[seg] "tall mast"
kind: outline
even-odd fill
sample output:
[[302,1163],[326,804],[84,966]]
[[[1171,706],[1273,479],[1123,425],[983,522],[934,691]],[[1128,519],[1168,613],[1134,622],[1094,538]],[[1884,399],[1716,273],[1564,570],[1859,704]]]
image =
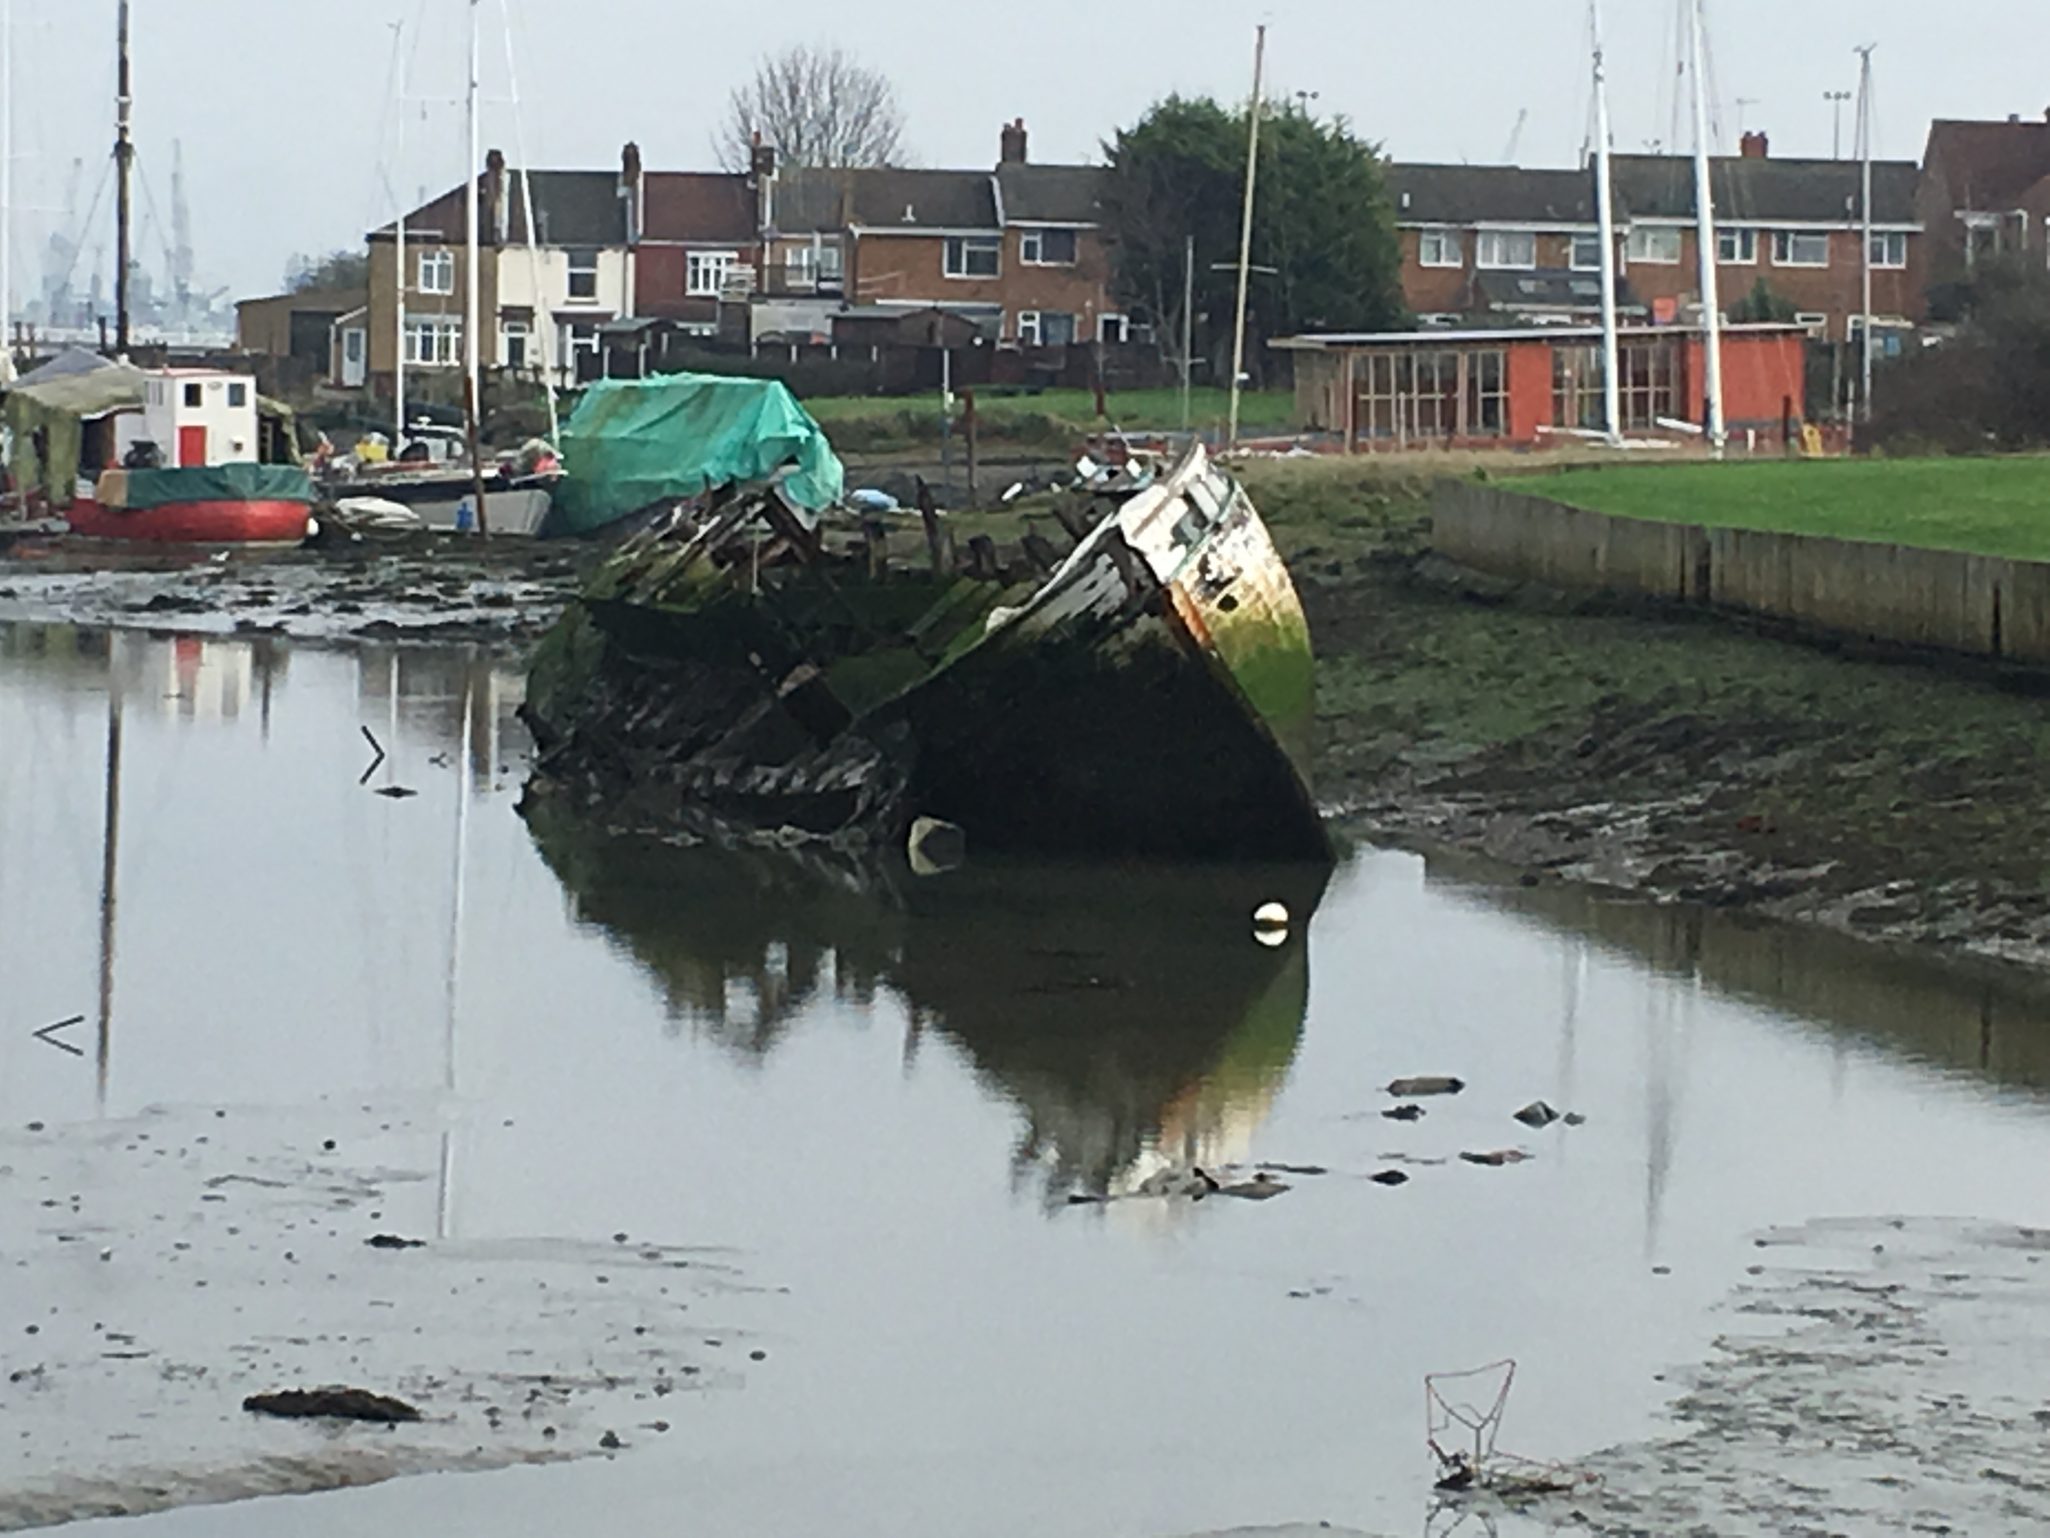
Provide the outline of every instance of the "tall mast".
[[405,126],[408,113],[408,73],[403,46],[403,20],[393,23],[398,109],[395,155],[399,191],[392,197],[396,208],[394,278],[394,434],[391,450],[394,459],[405,449],[407,408],[405,347],[407,330],[406,299],[409,287],[407,280],[407,211],[403,203]]
[[1596,192],[1601,253],[1600,266],[1604,429],[1611,446],[1622,442],[1615,233],[1612,189],[1611,136],[1600,0],[1590,0],[1593,82],[1596,113]]
[[527,247],[537,324],[530,339],[540,360],[548,412],[550,445],[560,445],[560,426],[556,379],[553,364],[555,323],[545,295],[532,180],[533,171],[524,134],[524,120],[519,108],[518,73],[508,0],[501,0],[500,11],[505,50],[509,92],[514,107],[515,149],[519,156],[522,205],[527,234]]
[[0,384],[12,378],[13,336],[13,298],[12,275],[13,212],[12,185],[14,86],[13,77],[13,19],[12,0],[0,0]]
[[468,81],[466,95],[470,169],[468,174],[464,345],[465,349],[465,420],[477,533],[488,536],[489,527],[481,449],[481,373],[482,343],[480,319],[481,199],[482,162],[479,114],[481,21],[479,0],[469,0],[470,29]]
[[482,161],[479,114],[480,66],[480,0],[470,0],[469,70],[466,97],[466,113],[468,132],[468,173],[466,210],[465,363],[471,402],[480,401],[481,357],[479,278],[481,235],[480,184]]
[[117,180],[116,352],[120,355],[128,353],[130,341],[131,189],[134,154],[131,131],[132,105],[130,50],[130,0],[118,0],[117,138],[115,149]]
[[1689,0],[1690,59],[1695,134],[1694,155],[1697,213],[1697,235],[1705,363],[1704,380],[1707,437],[1712,455],[1721,459],[1726,443],[1722,380],[1721,331],[1715,226],[1708,140],[1708,123],[1701,0]]
[[1871,57],[1875,44],[1857,49],[1861,59],[1857,129],[1862,157],[1862,225],[1861,382],[1858,419],[1869,421],[1871,414],[1874,360],[1873,337],[1873,259],[1872,71]]
[[1226,449],[1235,449],[1238,441],[1252,232],[1263,85],[1265,24],[1257,28],[1250,126],[1237,279],[1236,312]]

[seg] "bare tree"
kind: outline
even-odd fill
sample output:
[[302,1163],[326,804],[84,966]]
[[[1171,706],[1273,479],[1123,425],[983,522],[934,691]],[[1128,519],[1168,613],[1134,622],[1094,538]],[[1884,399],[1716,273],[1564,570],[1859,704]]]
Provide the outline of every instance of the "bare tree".
[[861,64],[837,46],[818,48],[799,43],[761,61],[750,83],[731,92],[727,116],[715,139],[720,160],[730,172],[747,169],[755,136],[775,145],[784,164],[835,169],[899,164],[903,153],[903,119],[894,88],[886,76]]

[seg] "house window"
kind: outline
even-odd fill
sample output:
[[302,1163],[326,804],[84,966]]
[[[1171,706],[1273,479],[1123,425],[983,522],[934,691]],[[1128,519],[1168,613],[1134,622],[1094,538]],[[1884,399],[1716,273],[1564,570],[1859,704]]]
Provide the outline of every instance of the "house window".
[[1786,267],[1828,267],[1830,259],[1830,238],[1828,232],[1779,230],[1773,233],[1773,260],[1775,265]]
[[686,294],[692,297],[718,297],[724,290],[728,277],[738,261],[737,253],[729,251],[692,251],[687,255]]
[[783,280],[786,287],[793,290],[811,290],[816,288],[818,277],[818,252],[811,244],[799,244],[785,248],[783,259]]
[[[1899,357],[1903,351],[1912,328],[1908,322],[1896,317],[1875,317],[1873,321],[1871,348],[1874,356],[1889,359]],[[1847,323],[1848,341],[1853,348],[1862,348],[1864,335],[1863,317],[1850,317]]]
[[1870,259],[1872,267],[1900,269],[1907,265],[1907,235],[1902,232],[1875,232],[1871,237]]
[[1536,265],[1536,235],[1529,231],[1484,231],[1479,234],[1477,249],[1477,265],[1483,269],[1533,269]]
[[455,290],[455,258],[453,252],[445,249],[423,251],[418,257],[417,288],[420,292],[430,294],[452,294]]
[[237,409],[245,407],[247,403],[247,384],[240,382],[230,382],[227,391],[228,407]]
[[462,345],[462,323],[459,317],[443,316],[408,317],[406,322],[404,360],[409,365],[427,367],[453,367],[461,361]]
[[203,389],[198,383],[189,383],[184,386],[183,395],[183,403],[186,408],[200,408],[203,403]]
[[1077,259],[1078,233],[1075,229],[1026,229],[1021,238],[1021,259],[1026,265],[1073,266]]
[[946,277],[957,279],[997,278],[1001,271],[1001,240],[989,237],[951,237],[946,239],[944,253],[944,272]]
[[1601,240],[1599,235],[1575,234],[1571,239],[1569,262],[1573,271],[1590,271],[1599,270],[1601,263]]
[[1626,253],[1628,261],[1650,265],[1672,265],[1680,262],[1682,250],[1681,230],[1677,227],[1634,225],[1627,234]]
[[1757,258],[1757,233],[1756,229],[1722,227],[1717,230],[1717,245],[1718,263],[1725,265],[1755,265]]
[[830,239],[821,243],[817,249],[819,282],[823,285],[838,287],[843,279],[843,249],[838,239]]
[[1448,229],[1428,229],[1421,232],[1419,242],[1419,264],[1428,268],[1457,268],[1463,265],[1462,237],[1459,231]]
[[1566,429],[1599,430],[1604,427],[1605,405],[1602,374],[1602,353],[1597,347],[1553,346],[1553,423]]
[[1068,346],[1076,340],[1076,318],[1072,313],[1058,312],[1040,312],[1039,327],[1042,344],[1048,346]]
[[594,302],[598,299],[599,281],[599,252],[594,248],[573,248],[567,251],[568,270],[567,297],[571,302]]
[[1126,316],[1119,314],[1101,314],[1097,320],[1097,338],[1099,342],[1114,345],[1122,345],[1130,341],[1130,326]]
[[1354,425],[1361,438],[1400,441],[1461,437],[1500,437],[1506,433],[1508,421],[1506,352],[1498,349],[1426,350],[1364,354],[1359,360]]
[[1466,417],[1463,431],[1465,436],[1486,438],[1503,436],[1506,432],[1507,414],[1506,352],[1497,350],[1469,352],[1466,356]]
[[528,367],[531,336],[531,327],[526,320],[505,320],[500,327],[504,367],[515,370],[523,370]]

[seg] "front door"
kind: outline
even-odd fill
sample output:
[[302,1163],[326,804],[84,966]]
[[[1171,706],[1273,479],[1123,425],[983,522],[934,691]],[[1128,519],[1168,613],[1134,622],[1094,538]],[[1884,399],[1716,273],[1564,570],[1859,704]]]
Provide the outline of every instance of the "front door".
[[366,333],[362,328],[350,327],[343,330],[343,353],[341,383],[345,388],[360,388],[365,384],[367,372],[366,345]]
[[189,425],[178,428],[178,453],[177,462],[180,467],[204,467],[208,461],[208,436],[206,427],[202,425]]

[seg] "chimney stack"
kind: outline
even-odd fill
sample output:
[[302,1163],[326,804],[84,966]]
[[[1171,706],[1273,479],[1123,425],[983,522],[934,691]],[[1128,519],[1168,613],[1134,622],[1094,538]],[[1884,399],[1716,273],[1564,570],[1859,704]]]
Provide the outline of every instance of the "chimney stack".
[[629,246],[638,245],[643,227],[643,170],[641,153],[636,142],[630,141],[623,145],[618,195],[622,204],[625,240]]
[[1741,136],[1740,149],[1741,158],[1763,160],[1769,157],[1769,137],[1764,131],[1747,131]]
[[506,160],[502,152],[495,148],[488,151],[482,186],[480,190],[482,237],[488,244],[503,246],[507,240]]
[[1021,117],[1003,126],[1001,137],[1001,165],[1025,165],[1028,159],[1028,132],[1024,121]]

